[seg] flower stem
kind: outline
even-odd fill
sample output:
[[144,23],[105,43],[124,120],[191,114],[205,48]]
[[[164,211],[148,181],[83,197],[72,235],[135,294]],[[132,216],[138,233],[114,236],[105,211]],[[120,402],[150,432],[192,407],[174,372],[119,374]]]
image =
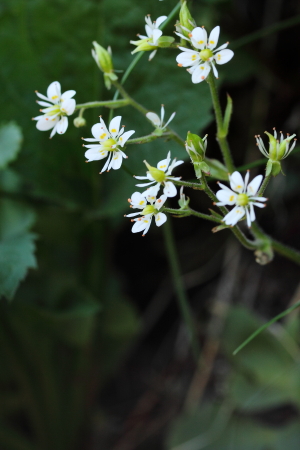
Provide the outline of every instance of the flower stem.
[[223,155],[224,162],[229,172],[232,173],[235,169],[231,154],[227,140],[227,133],[224,129],[223,123],[223,117],[216,86],[214,74],[213,76],[212,70],[207,77],[207,81],[209,85],[213,104],[217,125],[217,138],[221,151]]
[[190,208],[186,209],[187,210],[168,208],[164,207],[161,211],[171,214],[180,215],[178,216],[186,217],[192,215],[207,220],[218,223],[222,223],[221,219],[219,219],[216,217],[198,212]]
[[277,253],[296,263],[300,265],[300,252],[294,249],[279,242],[272,238],[270,238],[272,247]]
[[271,172],[269,175],[265,177],[263,182],[257,194],[258,196],[262,196],[271,179],[272,175]]
[[150,134],[151,135],[142,136],[138,138],[130,139],[126,142],[126,145],[131,144],[141,144],[148,143],[159,138],[168,138],[170,137],[170,133],[163,133],[162,135]]
[[130,103],[129,100],[125,99],[121,99],[119,100],[97,101],[84,103],[82,104],[77,104],[75,109],[77,110],[80,109],[84,108],[85,109],[89,108],[104,107],[114,109],[126,106]]
[[173,183],[180,186],[183,186],[191,188],[195,190],[203,190],[203,188],[202,184],[201,184],[190,182],[178,180],[172,180]]
[[168,260],[169,262],[170,268],[179,308],[183,319],[186,325],[188,332],[194,357],[196,362],[198,363],[200,353],[199,346],[197,339],[197,333],[195,323],[192,315],[182,279],[181,275],[180,270],[179,262],[174,240],[173,232],[171,226],[170,221],[167,221],[162,228],[164,233],[165,242]]

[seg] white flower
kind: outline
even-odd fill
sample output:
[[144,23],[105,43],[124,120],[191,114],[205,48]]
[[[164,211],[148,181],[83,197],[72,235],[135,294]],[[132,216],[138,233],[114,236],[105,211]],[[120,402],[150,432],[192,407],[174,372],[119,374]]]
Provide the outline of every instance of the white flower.
[[163,192],[166,197],[174,197],[177,193],[177,189],[172,180],[180,180],[181,177],[176,177],[170,176],[173,169],[179,165],[184,163],[184,161],[176,161],[176,157],[171,163],[171,152],[169,151],[166,159],[162,160],[157,164],[157,168],[150,166],[145,160],[144,162],[149,170],[147,173],[147,176],[136,176],[134,177],[140,180],[151,180],[147,183],[136,184],[137,187],[144,187],[148,186],[153,185],[153,186],[142,193],[142,195],[148,194],[146,195],[156,196],[159,190],[161,185],[164,186]]
[[229,43],[226,43],[216,49],[219,37],[220,27],[216,26],[211,32],[208,39],[206,29],[199,27],[194,28],[189,35],[190,39],[187,38],[179,33],[176,33],[182,38],[188,40],[195,49],[194,50],[183,47],[179,47],[183,52],[176,57],[177,64],[181,67],[189,67],[188,71],[192,76],[192,83],[199,83],[206,79],[212,67],[216,79],[218,76],[218,72],[215,66],[215,64],[221,65],[226,63],[231,60],[234,54],[232,50],[226,49]]
[[[155,217],[155,222],[157,226],[160,226],[166,222],[167,216],[159,211],[164,204],[167,199],[167,195],[163,195],[158,199],[155,198],[157,196],[147,195],[147,200],[144,195],[136,191],[129,200],[132,208],[142,209],[142,211],[135,213],[128,214],[126,217],[133,217],[139,215],[143,216],[132,220],[134,222],[135,222],[132,228],[132,232],[135,233],[143,231],[143,236],[147,233],[150,227],[153,216]],[[146,204],[148,200],[149,204]]]
[[150,112],[147,113],[146,116],[152,123],[156,128],[157,129],[162,131],[162,132],[167,128],[168,124],[172,121],[176,114],[176,112],[173,112],[167,122],[163,125],[164,115],[165,114],[164,105],[161,105],[161,115],[160,119],[159,117],[156,113]]
[[55,81],[50,84],[47,90],[47,96],[45,96],[36,91],[37,96],[45,101],[37,101],[37,103],[47,108],[39,110],[45,114],[33,118],[33,120],[37,120],[36,126],[38,130],[43,131],[53,129],[50,135],[51,139],[56,133],[63,134],[67,130],[68,124],[68,116],[74,113],[76,102],[72,97],[77,93],[73,90],[68,90],[61,95],[61,86],[59,82]]
[[82,138],[86,141],[91,142],[98,142],[97,144],[83,145],[89,149],[85,152],[85,156],[88,160],[88,162],[103,159],[108,156],[107,160],[100,173],[112,169],[116,170],[120,168],[122,163],[122,159],[127,157],[125,153],[121,149],[129,138],[135,131],[131,130],[124,133],[124,126],[120,128],[121,116],[116,116],[111,120],[108,130],[101,116],[100,118],[100,123],[94,124],[91,130],[94,138]]
[[234,226],[236,223],[246,215],[248,228],[255,219],[254,205],[260,208],[267,206],[261,203],[268,199],[264,197],[256,196],[263,178],[262,174],[257,176],[248,184],[249,178],[249,170],[247,173],[244,180],[239,172],[235,171],[229,178],[231,189],[221,183],[218,183],[222,189],[215,194],[220,202],[215,204],[219,206],[232,205],[236,205],[223,219],[226,225]]
[[153,50],[149,57],[149,60],[153,59],[157,51],[158,45],[158,39],[162,36],[163,32],[158,28],[167,18],[167,16],[162,16],[158,17],[156,21],[152,22],[149,14],[148,16],[145,17],[146,24],[145,29],[147,36],[142,35],[138,34],[140,41],[131,41],[129,42],[138,47],[131,54],[141,51]]

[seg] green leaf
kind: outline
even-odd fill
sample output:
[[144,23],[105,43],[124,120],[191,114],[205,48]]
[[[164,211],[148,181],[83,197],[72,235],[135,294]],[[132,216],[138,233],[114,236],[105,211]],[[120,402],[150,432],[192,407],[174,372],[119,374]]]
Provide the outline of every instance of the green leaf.
[[224,164],[222,164],[219,160],[207,158],[205,158],[205,163],[206,161],[209,166],[210,170],[210,176],[214,178],[219,180],[228,181],[228,171]]
[[24,279],[29,268],[37,268],[36,260],[34,255],[35,247],[34,241],[36,237],[34,234],[28,233],[23,233],[23,234],[6,239],[0,242],[0,298],[3,296],[10,300],[12,299],[20,282]]
[[13,122],[8,122],[10,123],[0,125],[0,169],[4,169],[10,162],[16,159],[17,155],[20,150],[23,137],[22,138],[22,133],[21,129],[17,124]]

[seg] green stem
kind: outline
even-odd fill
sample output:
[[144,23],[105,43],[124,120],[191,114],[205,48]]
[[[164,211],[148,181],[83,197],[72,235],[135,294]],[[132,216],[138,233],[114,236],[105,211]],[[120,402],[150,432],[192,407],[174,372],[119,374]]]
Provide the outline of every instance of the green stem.
[[197,333],[195,323],[192,315],[182,279],[180,271],[178,256],[176,250],[173,233],[171,226],[170,221],[168,221],[164,224],[163,229],[168,259],[169,263],[174,286],[178,303],[178,305],[184,321],[187,327],[188,332],[194,357],[196,362],[198,363],[199,356],[200,352],[198,343],[197,338]]
[[186,217],[192,215],[207,220],[218,223],[222,223],[221,219],[219,219],[216,217],[198,212],[190,208],[186,209],[187,210],[168,208],[164,207],[161,212],[166,212],[166,213],[178,215],[184,217]]
[[272,247],[277,253],[283,256],[300,265],[300,252],[294,249],[279,242],[272,238],[270,238]]
[[223,117],[216,86],[215,82],[215,78],[211,70],[207,78],[207,81],[209,85],[213,104],[217,125],[217,138],[221,151],[223,155],[224,162],[229,172],[232,173],[235,169],[231,154],[227,140],[227,133],[224,129],[223,124]]
[[159,138],[168,138],[170,137],[170,133],[163,133],[162,135],[150,134],[151,135],[142,136],[138,138],[130,139],[126,142],[126,145],[131,144],[141,144],[148,143]]
[[129,100],[125,99],[121,99],[119,100],[97,101],[84,103],[82,104],[77,104],[75,109],[77,110],[80,109],[85,108],[83,109],[100,107],[105,107],[113,109],[123,107],[128,105],[129,104]]
[[269,175],[265,177],[263,182],[257,194],[257,196],[262,196],[271,179],[272,175],[271,172]]
[[195,190],[203,190],[203,188],[202,184],[178,180],[172,180],[172,182],[176,185],[183,186],[191,188]]

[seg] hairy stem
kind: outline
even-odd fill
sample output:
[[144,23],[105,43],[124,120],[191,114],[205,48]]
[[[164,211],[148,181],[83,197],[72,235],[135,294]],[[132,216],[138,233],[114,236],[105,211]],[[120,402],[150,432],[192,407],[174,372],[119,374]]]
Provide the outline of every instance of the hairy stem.
[[76,108],[76,110],[84,108],[82,109],[101,107],[105,107],[109,108],[114,109],[126,106],[129,104],[129,100],[125,99],[121,99],[119,100],[97,101],[84,103],[82,104],[77,104],[75,110]]
[[265,177],[263,182],[257,194],[258,196],[262,196],[271,179],[272,175],[271,172],[269,175]]

